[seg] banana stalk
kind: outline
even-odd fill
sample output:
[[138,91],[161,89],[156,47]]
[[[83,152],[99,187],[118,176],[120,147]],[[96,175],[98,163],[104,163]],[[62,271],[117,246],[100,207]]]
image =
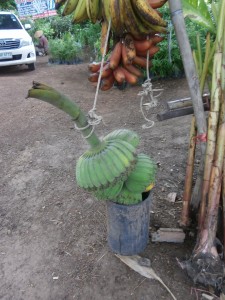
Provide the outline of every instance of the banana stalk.
[[219,109],[220,111],[222,88],[221,90],[222,74],[222,69],[223,47],[223,34],[225,22],[223,20],[224,16],[225,8],[224,1],[222,4],[220,18],[219,16],[218,31],[215,44],[216,49],[214,57],[213,70],[212,86],[211,95],[211,106],[208,119],[208,133],[205,162],[205,167],[204,171],[203,184],[201,204],[198,224],[199,232],[201,232],[203,228],[206,210],[206,199],[208,195],[210,180],[211,171],[213,163],[216,144],[217,134],[217,130],[219,118]]
[[197,134],[195,118],[193,115],[192,119],[190,133],[189,144],[189,148],[187,164],[185,180],[185,183],[183,197],[183,204],[181,216],[180,225],[182,227],[187,227],[191,224],[190,223],[189,215],[191,198],[192,186],[192,182],[194,166],[194,161],[196,145],[196,132]]
[[81,131],[84,137],[88,137],[86,139],[92,148],[96,147],[102,143],[93,131],[91,134],[92,126],[88,126],[88,121],[85,115],[75,103],[74,103],[64,95],[60,93],[54,89],[46,85],[37,82],[33,82],[33,87],[28,92],[27,98],[35,98],[46,102],[55,106],[71,116],[75,122],[78,128],[86,128]]
[[219,205],[220,204],[222,185],[222,175],[224,163],[225,145],[225,95],[224,91],[225,83],[225,73],[224,69],[225,61],[225,21],[224,17],[225,11],[225,1],[221,2],[219,19],[217,28],[216,49],[214,57],[214,64],[212,80],[212,89],[211,94],[212,100],[208,126],[208,134],[205,165],[204,180],[208,182],[204,185],[203,195],[208,200],[201,203],[200,217],[198,225],[200,229],[198,234],[196,246],[190,259],[182,265],[187,271],[190,277],[194,279],[196,283],[200,283],[208,286],[212,286],[221,292],[224,276],[224,267],[219,255],[217,245],[217,232]]

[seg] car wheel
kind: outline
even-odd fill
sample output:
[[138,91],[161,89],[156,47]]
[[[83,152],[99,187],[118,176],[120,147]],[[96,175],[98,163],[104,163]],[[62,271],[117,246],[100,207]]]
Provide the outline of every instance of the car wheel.
[[28,65],[28,69],[31,71],[35,70],[35,64],[33,63],[29,64]]

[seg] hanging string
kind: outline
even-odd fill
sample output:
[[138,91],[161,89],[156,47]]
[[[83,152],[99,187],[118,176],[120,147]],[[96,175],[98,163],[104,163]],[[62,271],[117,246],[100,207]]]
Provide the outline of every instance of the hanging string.
[[86,139],[90,137],[94,131],[96,125],[100,124],[100,123],[102,120],[102,116],[98,116],[95,112],[96,111],[96,107],[99,91],[103,69],[104,62],[105,60],[107,45],[108,43],[111,26],[111,18],[109,21],[107,33],[105,43],[102,57],[99,74],[96,90],[94,101],[92,109],[88,112],[87,119],[88,117],[88,123],[86,126],[82,127],[77,127],[75,123],[74,128],[81,131],[86,129],[91,126],[92,126],[91,132],[86,136],[84,138]]
[[[148,129],[154,126],[155,122],[152,120],[148,119],[145,115],[143,108],[144,105],[148,107],[148,109],[152,108],[157,107],[158,103],[158,101],[156,98],[160,96],[162,94],[160,93],[156,96],[153,95],[153,92],[156,91],[162,91],[162,89],[153,89],[149,72],[149,62],[150,58],[149,49],[147,52],[147,58],[146,71],[147,77],[146,81],[142,84],[143,90],[137,94],[141,97],[140,104],[140,109],[144,119],[146,120],[148,124],[143,124],[142,127],[144,129]],[[145,104],[143,103],[145,98],[148,98],[149,96],[150,102]],[[149,36],[147,36],[148,41],[149,40]]]
[[96,107],[99,91],[103,69],[104,61],[105,61],[106,51],[108,43],[111,26],[111,18],[109,21],[107,33],[104,48],[101,63],[99,75],[97,85],[94,101],[93,108],[88,112],[89,124],[93,126],[95,126],[99,124],[102,120],[102,117],[97,115],[95,112],[96,111]]
[[172,23],[170,20],[168,27],[169,31],[168,46],[168,59],[170,64],[172,64],[171,50],[172,44],[172,31],[173,25],[172,27]]

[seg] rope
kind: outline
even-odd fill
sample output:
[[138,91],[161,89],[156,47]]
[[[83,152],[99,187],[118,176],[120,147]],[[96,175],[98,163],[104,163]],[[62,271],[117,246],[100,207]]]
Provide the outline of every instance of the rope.
[[[142,85],[143,89],[144,87],[143,91],[139,92],[138,95],[139,96],[141,97],[140,104],[140,109],[144,119],[146,120],[148,124],[143,124],[142,127],[144,129],[148,129],[154,126],[155,124],[155,122],[147,118],[144,113],[143,106],[145,105],[149,107],[147,108],[152,108],[157,106],[158,105],[158,101],[156,98],[160,96],[162,94],[160,93],[156,96],[153,95],[153,92],[156,91],[162,91],[162,89],[153,89],[149,72],[149,59],[150,61],[149,49],[147,52],[147,62],[146,67],[147,79]],[[145,104],[143,104],[144,99],[145,97],[149,97],[150,98],[150,102]],[[149,36],[147,36],[147,39],[149,39]]]
[[74,125],[75,129],[79,131],[85,130],[86,129],[90,127],[91,125],[92,127],[91,132],[86,136],[83,137],[86,139],[87,139],[91,136],[94,131],[94,126],[92,126],[92,125],[88,123],[87,125],[83,127],[78,127],[75,123]]
[[97,85],[94,101],[93,108],[88,112],[89,124],[93,126],[95,126],[99,124],[102,120],[102,116],[98,116],[95,112],[96,111],[96,107],[99,91],[101,80],[103,70],[103,66],[105,58],[108,41],[111,27],[111,18],[109,21],[107,33],[104,48],[101,63],[99,75]]
[[168,59],[170,64],[172,64],[171,48],[172,46],[172,30],[173,28],[171,20],[169,23],[168,29],[169,27],[169,31],[168,46]]
[[102,120],[102,116],[98,116],[95,112],[96,111],[96,107],[99,91],[101,80],[103,70],[103,66],[105,58],[107,46],[108,43],[111,26],[111,20],[110,18],[109,23],[106,38],[104,48],[101,62],[99,75],[97,85],[94,101],[92,109],[88,112],[87,119],[88,124],[86,126],[82,127],[77,127],[75,123],[74,125],[75,129],[82,131],[92,126],[91,132],[86,136],[84,138],[86,139],[90,137],[94,131],[96,125],[100,124],[100,123]]

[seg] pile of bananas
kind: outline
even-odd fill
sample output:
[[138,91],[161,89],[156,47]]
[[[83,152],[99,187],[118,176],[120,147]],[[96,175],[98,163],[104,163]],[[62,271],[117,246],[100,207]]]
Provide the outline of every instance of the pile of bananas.
[[154,186],[155,180],[156,166],[150,158],[144,154],[137,154],[137,147],[139,143],[139,136],[134,132],[127,129],[119,129],[112,132],[107,135],[102,139],[98,138],[95,133],[88,124],[86,116],[78,106],[64,95],[53,88],[41,83],[34,82],[32,88],[28,92],[28,97],[39,99],[55,106],[71,116],[79,128],[85,128],[81,131],[90,147],[78,160],[76,166],[76,179],[78,185],[94,194],[98,199],[107,200],[111,200],[118,203],[128,205],[135,204],[142,201],[142,193],[149,190]]
[[[157,34],[166,32],[166,23],[157,9],[163,6],[168,0],[55,0],[57,9],[64,4],[63,15],[73,14],[72,23],[79,23],[90,19],[92,23],[101,22],[101,52],[103,56],[105,46],[106,44],[106,54],[109,54],[109,58],[104,67],[101,78],[101,90],[105,91],[111,88],[115,83],[119,85],[126,81],[128,84],[136,84],[139,78],[143,76],[142,68],[146,69],[147,63],[147,52],[151,59],[160,50],[156,44],[162,41],[163,38]],[[89,82],[97,83],[99,75],[100,63],[94,63],[88,66],[90,71]],[[111,24],[109,38],[107,34],[109,23]],[[113,38],[113,45],[110,50],[110,38]],[[151,67],[151,60],[148,65]]]
[[111,200],[118,203],[128,205],[135,204],[142,201],[142,193],[154,187],[156,167],[152,160],[146,154],[136,154],[136,150],[139,143],[138,135],[133,131],[125,129],[120,129],[112,132],[105,137],[97,147],[92,148],[87,151],[78,159],[76,169],[76,179],[79,186],[93,193],[98,199],[105,200]]

